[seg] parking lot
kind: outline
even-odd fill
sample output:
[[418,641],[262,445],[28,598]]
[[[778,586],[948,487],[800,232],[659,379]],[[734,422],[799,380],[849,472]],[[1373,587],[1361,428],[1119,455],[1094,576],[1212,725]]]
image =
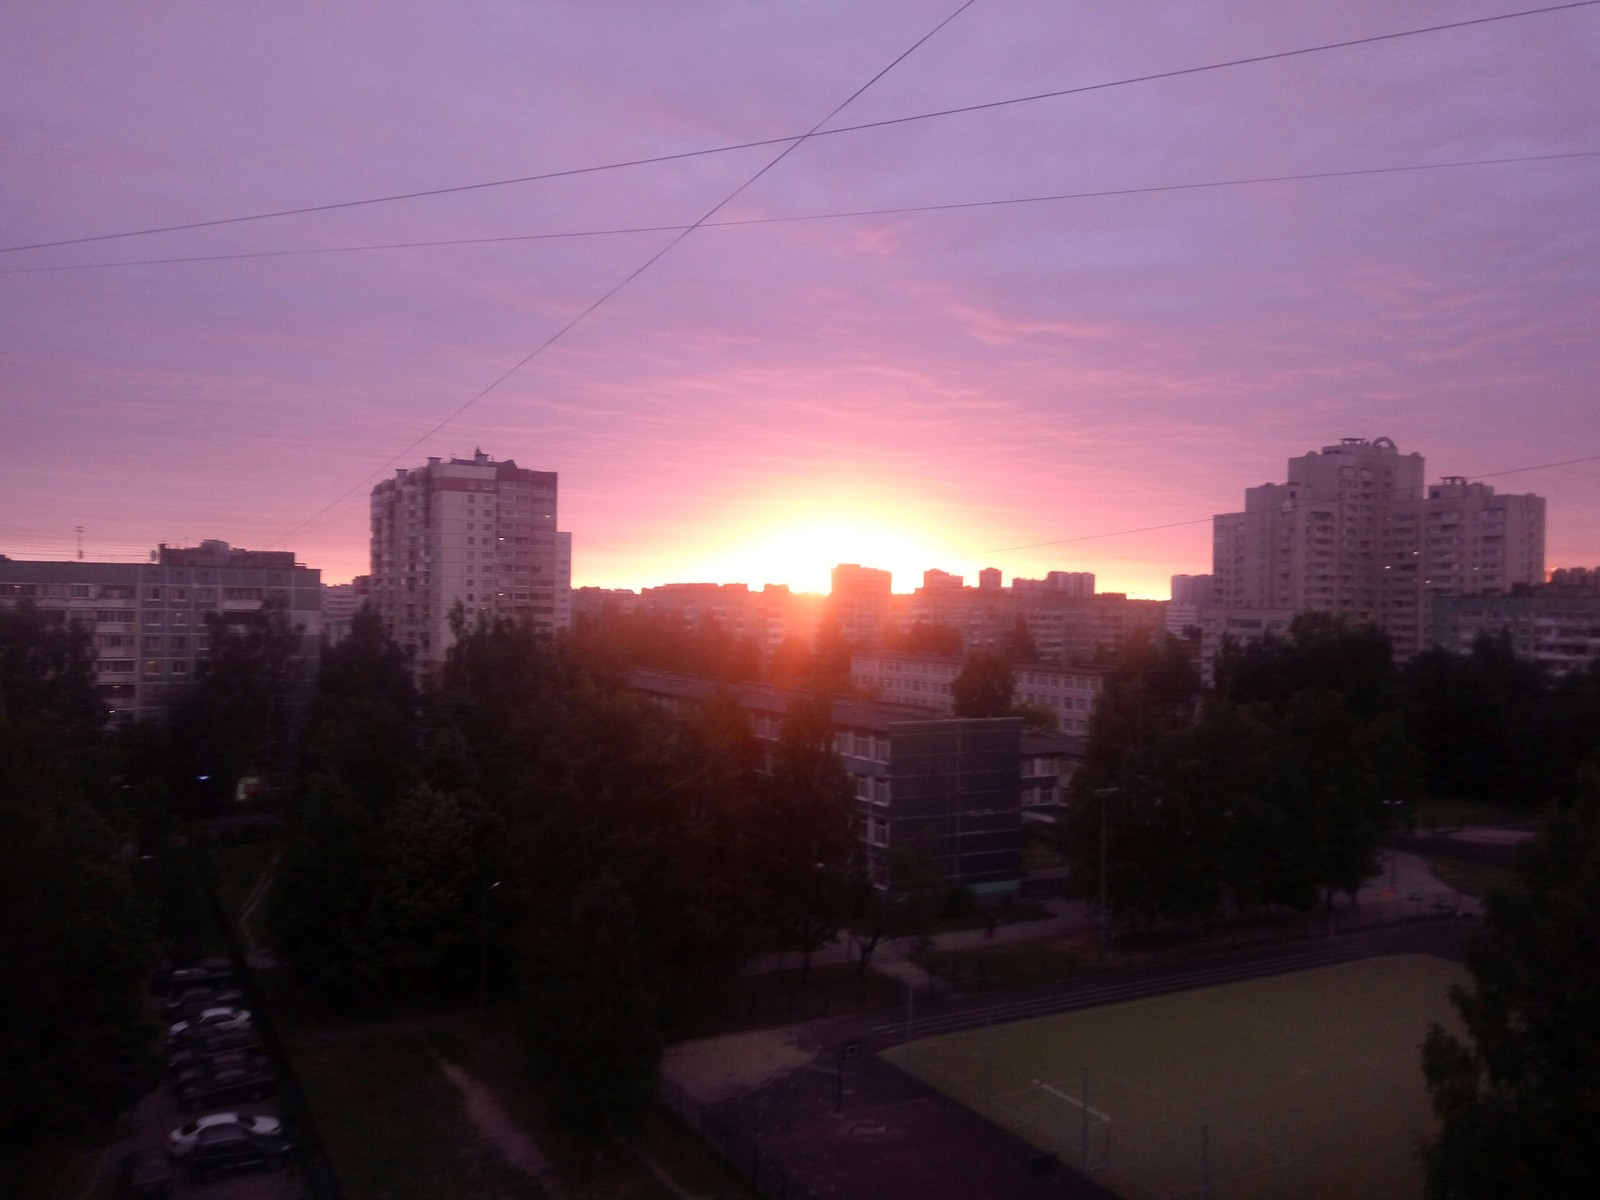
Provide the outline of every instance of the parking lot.
[[[207,1008],[210,999],[243,1003],[234,993],[225,993],[227,979],[185,980],[180,986],[211,984],[213,992],[195,994],[195,1002],[182,1012],[164,1012],[180,993],[158,977],[149,1001],[163,1028],[163,1079],[126,1119],[124,1133],[101,1152],[94,1195],[108,1197],[204,1196],[210,1200],[299,1200],[304,1192],[294,1129],[283,1117],[275,1098],[259,1098],[261,1091],[276,1091],[276,1081],[266,1060],[249,1047],[252,1022],[234,1015],[223,1016],[221,1004]],[[173,1158],[169,1152],[171,1133],[216,1110],[237,1113],[241,1118],[270,1117],[280,1122],[282,1138],[249,1138],[230,1130],[199,1135],[190,1158]],[[191,1038],[189,1044],[199,1047],[192,1070],[180,1075],[166,1068],[172,1054],[186,1042],[166,1034],[175,1022],[182,1019],[221,1031],[224,1050]],[[133,1155],[143,1159],[146,1169],[131,1180],[124,1164]],[[240,1161],[260,1150],[267,1162]],[[229,1080],[243,1079],[243,1085],[229,1089]],[[193,1089],[184,1100],[181,1084]],[[199,1180],[190,1177],[202,1173],[215,1176]],[[201,1170],[194,1167],[196,1161],[210,1164]],[[211,1095],[224,1097],[213,1103],[207,1101]]]

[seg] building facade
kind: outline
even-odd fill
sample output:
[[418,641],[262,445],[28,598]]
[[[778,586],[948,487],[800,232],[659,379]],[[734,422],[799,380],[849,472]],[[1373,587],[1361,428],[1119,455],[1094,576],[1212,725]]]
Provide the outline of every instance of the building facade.
[[1507,594],[1516,585],[1540,583],[1544,567],[1544,500],[1538,496],[1496,495],[1491,487],[1454,476],[1424,489],[1424,459],[1419,453],[1401,454],[1392,439],[1351,438],[1289,460],[1287,482],[1246,489],[1244,511],[1213,517],[1213,567],[1210,603],[1200,624],[1206,629],[1258,620],[1249,614],[1322,612],[1356,625],[1375,624],[1389,633],[1397,658],[1408,658],[1431,644],[1432,599],[1439,596]]
[[[1061,795],[1060,783],[1041,774],[1050,763],[1059,762],[1065,741],[1030,739],[1031,754],[1025,763],[1020,720],[1012,718],[969,720],[942,718],[919,709],[840,697],[833,700],[834,747],[855,788],[858,832],[875,885],[892,886],[891,849],[912,846],[927,857],[947,883],[970,887],[980,899],[996,900],[1019,890],[1022,878],[1021,851],[1025,765],[1030,767],[1027,792],[1043,805]],[[752,733],[770,761],[796,690],[757,684],[737,684],[721,688],[747,713]],[[718,689],[708,678],[640,670],[632,675],[635,689],[675,710],[684,711],[706,703]]]
[[[858,651],[851,656],[851,682],[861,692],[890,704],[910,706],[946,716],[954,712],[952,685],[964,666],[962,659],[941,656]],[[1052,712],[1059,733],[1084,736],[1110,668],[1039,663],[1022,663],[1013,665],[1013,701]]]
[[881,642],[890,618],[892,594],[892,576],[890,571],[851,564],[839,564],[831,571],[831,588],[826,610],[845,640],[855,646],[874,646]]
[[1433,645],[1462,654],[1469,653],[1479,637],[1509,634],[1516,657],[1542,664],[1558,675],[1584,669],[1600,658],[1600,587],[1586,593],[1553,586],[1528,590],[1511,596],[1440,596],[1431,600]]
[[378,484],[371,493],[371,597],[391,636],[407,653],[423,678],[439,670],[453,641],[451,613],[459,603],[467,619],[526,621],[545,633],[563,627],[563,613],[570,613],[570,546],[563,547],[557,528],[557,474],[519,468],[513,460],[495,461],[479,449],[471,459],[430,458],[424,467],[397,470],[395,477]]
[[293,552],[244,551],[212,539],[195,548],[158,547],[149,563],[17,561],[0,556],[0,607],[29,602],[80,624],[91,634],[97,690],[114,723],[163,719],[201,673],[211,651],[207,615],[255,612],[270,602],[283,606],[290,625],[300,634],[296,673],[308,684],[315,670],[322,629],[321,572],[296,562]]

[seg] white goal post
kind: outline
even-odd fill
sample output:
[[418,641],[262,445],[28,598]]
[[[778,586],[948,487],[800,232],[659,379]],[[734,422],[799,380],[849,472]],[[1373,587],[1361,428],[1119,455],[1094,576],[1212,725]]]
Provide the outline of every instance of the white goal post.
[[1050,1124],[1059,1126],[1066,1145],[1074,1151],[1083,1170],[1092,1172],[1106,1169],[1110,1162],[1111,1132],[1111,1116],[1091,1105],[1085,1100],[1039,1079],[1032,1079],[1032,1086],[1039,1091],[1064,1103],[1068,1108],[1061,1114],[1064,1119]]

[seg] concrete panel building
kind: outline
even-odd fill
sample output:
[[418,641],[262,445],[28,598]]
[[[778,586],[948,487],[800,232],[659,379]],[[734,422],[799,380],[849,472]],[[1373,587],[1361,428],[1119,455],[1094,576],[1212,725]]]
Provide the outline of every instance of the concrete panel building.
[[[913,846],[925,854],[948,883],[968,886],[981,898],[998,899],[1020,890],[1024,784],[1021,722],[1015,719],[965,720],[939,718],[919,709],[838,697],[832,701],[834,745],[855,787],[858,830],[875,884],[890,886],[891,848]],[[749,718],[752,732],[770,759],[787,712],[798,691],[768,685],[736,684],[721,689],[739,703]],[[662,672],[638,671],[632,675],[635,690],[681,712],[705,703],[718,689],[710,679]],[[1043,772],[1082,747],[1080,742],[1031,738],[1027,790],[1040,809],[1060,803],[1061,783]]]
[[321,572],[296,562],[293,552],[245,551],[211,539],[193,548],[158,547],[149,563],[19,561],[0,556],[0,606],[9,607],[27,601],[79,623],[92,635],[97,688],[112,721],[162,720],[202,671],[211,651],[207,616],[254,612],[270,601],[283,605],[291,627],[300,632],[297,674],[308,685],[315,671],[322,629]]
[[395,477],[378,484],[371,493],[371,596],[393,640],[408,652],[421,678],[439,670],[453,641],[449,614],[460,603],[468,619],[527,621],[541,631],[554,632],[570,612],[570,552],[564,554],[557,528],[557,474],[519,468],[513,460],[495,461],[479,449],[471,459],[430,458],[424,467],[397,470]]
[[1442,596],[1506,594],[1518,585],[1540,583],[1544,567],[1544,500],[1534,495],[1496,495],[1492,487],[1453,476],[1424,489],[1424,462],[1420,453],[1402,454],[1389,438],[1350,438],[1288,461],[1288,482],[1246,489],[1244,512],[1220,514],[1213,518],[1213,572],[1210,605],[1200,624],[1208,631],[1232,619],[1247,625],[1253,612],[1323,612],[1356,625],[1375,624],[1389,633],[1397,658],[1408,658],[1431,644],[1432,599]]

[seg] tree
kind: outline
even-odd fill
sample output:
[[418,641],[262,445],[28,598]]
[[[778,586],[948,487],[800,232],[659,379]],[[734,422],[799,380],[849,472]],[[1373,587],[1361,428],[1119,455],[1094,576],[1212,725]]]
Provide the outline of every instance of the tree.
[[968,654],[961,671],[952,682],[951,689],[955,716],[965,718],[993,718],[1011,715],[1014,686],[1014,674],[1009,660],[1003,655],[976,650]]
[[1600,1127],[1600,776],[1591,769],[1573,806],[1552,811],[1536,839],[1517,857],[1515,888],[1489,894],[1483,926],[1469,947],[1467,962],[1473,983],[1452,990],[1452,1000],[1465,1026],[1466,1041],[1434,1024],[1423,1047],[1423,1069],[1439,1124],[1436,1135],[1421,1147],[1430,1200],[1533,1196],[1564,1200],[1600,1195],[1600,1160],[1594,1153],[1594,1135]]
[[758,869],[769,923],[780,947],[802,953],[808,969],[811,954],[841,927],[848,915],[851,863],[856,844],[854,789],[833,745],[832,703],[826,695],[802,694],[793,699],[780,728],[759,831]]
[[258,611],[206,614],[210,650],[203,673],[173,715],[170,731],[177,801],[191,808],[229,796],[236,781],[251,770],[286,773],[292,766],[300,630],[289,625],[286,605],[280,600],[269,600]]
[[883,942],[926,934],[937,917],[941,896],[948,885],[927,855],[913,847],[897,846],[890,849],[888,857],[888,887],[874,887],[863,871],[858,871],[854,880],[850,936],[855,946],[857,977],[864,981],[873,954]]
[[652,1103],[661,1047],[654,997],[648,985],[638,939],[637,913],[622,883],[607,871],[580,887],[562,920],[548,922],[536,918],[525,923],[520,991],[522,1019],[537,1078],[552,1087],[552,1112],[579,1132],[592,1137],[633,1131]]
[[1019,612],[1006,640],[1006,657],[1013,662],[1036,662],[1038,658],[1038,650],[1025,616]]
[[[119,828],[111,800],[117,789],[104,735],[105,712],[96,697],[88,633],[26,604],[0,611],[0,812],[5,813],[5,834],[0,839],[0,956],[7,982],[0,989],[0,1148],[55,1133],[97,1128],[138,1098],[155,1079],[150,1053],[156,1030],[145,1005],[144,986],[153,958],[151,912],[137,894],[124,850],[128,829]],[[11,1182],[0,1168],[0,1190]]]
[[950,657],[960,656],[963,651],[963,640],[959,631],[945,621],[930,622],[919,617],[906,633],[886,637],[886,648],[910,654],[923,654]]
[[1504,800],[1536,807],[1551,800],[1572,782],[1571,774],[1589,748],[1577,744],[1578,758],[1560,752],[1573,744],[1566,734],[1581,711],[1553,704],[1551,684],[1538,664],[1517,659],[1508,633],[1497,637],[1480,636],[1467,656],[1437,648],[1418,655],[1404,671],[1404,709],[1409,735],[1425,757],[1429,792],[1440,795]]
[[376,993],[391,977],[373,924],[381,908],[376,900],[387,876],[384,857],[397,807],[419,786],[422,756],[420,712],[402,651],[390,641],[376,612],[366,608],[356,615],[349,638],[325,651],[314,686],[285,848],[266,904],[266,918],[280,957],[326,1002],[345,1003]]

